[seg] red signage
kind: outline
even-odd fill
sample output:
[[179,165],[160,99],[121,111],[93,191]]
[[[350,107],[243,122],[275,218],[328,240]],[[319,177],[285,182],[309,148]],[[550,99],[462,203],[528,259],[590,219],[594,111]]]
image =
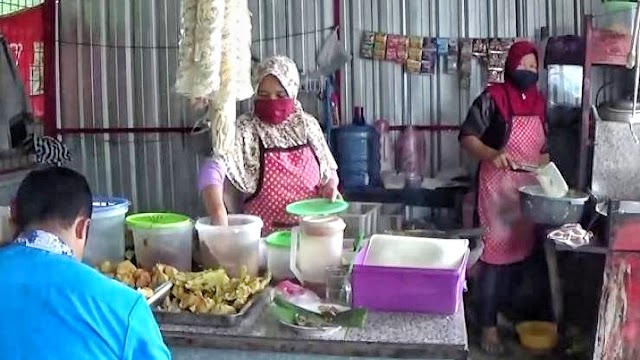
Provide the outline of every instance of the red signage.
[[44,104],[45,100],[44,93],[44,5],[40,5],[0,17],[0,31],[13,52],[16,63],[27,93],[31,100],[34,115],[40,118],[44,118]]

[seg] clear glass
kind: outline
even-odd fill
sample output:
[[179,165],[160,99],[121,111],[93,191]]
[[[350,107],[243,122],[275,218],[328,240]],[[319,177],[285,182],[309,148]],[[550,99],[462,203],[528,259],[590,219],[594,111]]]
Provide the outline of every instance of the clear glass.
[[331,267],[327,268],[326,295],[326,301],[331,304],[342,305],[351,307],[352,301],[352,290],[350,278],[350,274],[348,272],[348,268],[344,266],[338,266],[336,267]]

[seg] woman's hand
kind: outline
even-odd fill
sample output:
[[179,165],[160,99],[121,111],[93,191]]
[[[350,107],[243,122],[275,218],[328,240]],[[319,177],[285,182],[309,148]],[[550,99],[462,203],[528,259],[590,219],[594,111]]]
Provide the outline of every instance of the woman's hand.
[[546,154],[542,154],[540,157],[539,164],[540,167],[545,166],[550,163],[550,156],[547,152]]
[[494,156],[491,160],[494,166],[498,168],[499,169],[515,169],[516,165],[508,154],[501,152]]
[[330,180],[327,184],[321,185],[320,185],[319,189],[319,193],[322,198],[324,198],[328,199],[332,202],[334,202],[340,198],[341,198],[341,196],[337,188],[337,184],[335,184],[331,181]]

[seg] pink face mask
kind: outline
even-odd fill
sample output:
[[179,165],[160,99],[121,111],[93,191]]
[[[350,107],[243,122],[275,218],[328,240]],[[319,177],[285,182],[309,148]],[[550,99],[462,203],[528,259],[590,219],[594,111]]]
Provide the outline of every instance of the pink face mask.
[[256,99],[254,102],[254,114],[262,121],[269,124],[276,125],[280,124],[287,120],[295,111],[295,100],[291,98],[283,98],[279,99]]

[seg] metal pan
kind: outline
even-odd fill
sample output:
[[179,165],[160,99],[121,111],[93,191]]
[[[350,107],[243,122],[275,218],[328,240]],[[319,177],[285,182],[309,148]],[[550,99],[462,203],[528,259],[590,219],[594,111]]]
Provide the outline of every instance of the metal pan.
[[189,312],[171,312],[159,310],[157,309],[153,311],[157,321],[162,324],[196,326],[217,327],[233,327],[239,325],[263,298],[264,291],[253,296],[238,313],[231,315],[222,315],[196,314]]

